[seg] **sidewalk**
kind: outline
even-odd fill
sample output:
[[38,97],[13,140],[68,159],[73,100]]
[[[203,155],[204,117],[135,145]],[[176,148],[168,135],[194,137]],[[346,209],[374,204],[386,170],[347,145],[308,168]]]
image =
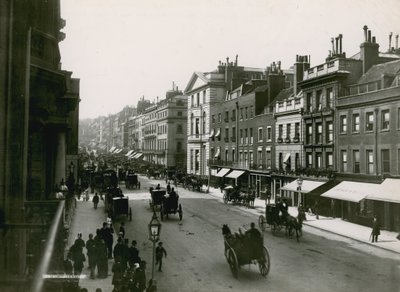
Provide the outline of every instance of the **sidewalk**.
[[[104,203],[101,201],[96,211],[91,201],[93,194],[90,194],[90,201],[82,201],[83,197],[82,196],[80,201],[77,201],[77,205],[70,229],[67,248],[71,247],[77,237],[77,233],[82,233],[82,239],[86,242],[88,239],[90,233],[96,236],[96,229],[102,227],[102,223],[105,221],[106,217],[104,210]],[[79,284],[81,288],[86,288],[90,291],[94,291],[98,288],[102,288],[103,291],[113,291],[112,278],[112,274],[111,270],[113,261],[109,261],[108,277],[104,279],[90,279],[90,271],[88,268],[88,260],[86,252],[86,248],[84,248],[83,252],[86,258],[82,272],[83,278],[80,279]]]
[[[320,216],[318,221],[315,216],[306,215],[308,220],[303,222],[304,225],[319,229],[352,239],[357,241],[400,254],[400,240],[397,239],[398,233],[382,230],[377,243],[370,242],[371,228],[364,226],[345,221],[339,218],[335,218]],[[256,198],[254,205],[254,209],[258,215],[265,214],[265,201]],[[222,199],[223,195],[219,189],[211,187],[209,189],[209,194]],[[293,216],[297,217],[297,207],[289,207],[289,213]]]

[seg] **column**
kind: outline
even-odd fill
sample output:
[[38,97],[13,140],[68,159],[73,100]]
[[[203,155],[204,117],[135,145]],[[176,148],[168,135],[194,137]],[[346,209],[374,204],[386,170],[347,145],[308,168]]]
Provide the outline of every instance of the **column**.
[[66,139],[64,131],[59,133],[57,133],[56,138],[56,143],[57,147],[56,152],[55,169],[54,184],[56,184],[59,186],[62,179],[66,179],[65,175],[66,165]]

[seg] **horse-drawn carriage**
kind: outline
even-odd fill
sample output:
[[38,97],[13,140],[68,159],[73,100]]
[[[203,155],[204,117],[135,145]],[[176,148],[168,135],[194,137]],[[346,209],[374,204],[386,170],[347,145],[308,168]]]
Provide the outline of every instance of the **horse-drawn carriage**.
[[291,236],[295,230],[297,242],[302,235],[302,219],[298,217],[296,218],[292,216],[288,213],[287,208],[282,206],[282,204],[267,204],[266,209],[265,218],[263,214],[259,216],[259,227],[262,231],[266,230],[268,224],[271,228],[272,233],[275,235],[284,228],[286,231],[287,235]]
[[151,198],[149,202],[150,206],[154,212],[159,211],[161,220],[164,220],[164,218],[168,218],[168,214],[174,214],[178,213],[181,221],[183,217],[183,212],[181,204],[179,204],[179,197],[176,193],[175,195],[167,194],[167,191],[163,189],[150,189]]
[[129,219],[131,222],[132,218],[132,210],[129,206],[129,201],[128,197],[125,197],[122,192],[120,188],[116,187],[117,188],[109,188],[106,190],[105,201],[105,206],[106,210],[111,218],[114,220],[121,215],[126,215]]
[[238,233],[232,234],[228,226],[224,224],[222,231],[224,238],[224,254],[234,277],[237,278],[240,267],[244,265],[257,264],[261,275],[265,277],[269,273],[270,267],[270,258],[268,250],[263,243],[263,238],[257,230],[255,236],[253,232],[244,231],[244,234],[240,228]]
[[102,174],[103,178],[103,191],[104,191],[108,188],[117,188],[118,186],[118,179],[117,174],[114,170],[108,169],[109,170],[104,170]]
[[241,204],[247,207],[254,207],[254,205],[255,195],[251,193],[249,194],[245,194],[240,191],[240,189],[229,185],[230,186],[226,186],[223,190],[224,191],[223,198],[224,203],[227,204],[228,202],[232,202],[234,204]]
[[127,189],[131,189],[135,188],[136,189],[140,189],[140,182],[139,182],[137,174],[132,170],[128,170],[126,176],[125,181],[125,185]]

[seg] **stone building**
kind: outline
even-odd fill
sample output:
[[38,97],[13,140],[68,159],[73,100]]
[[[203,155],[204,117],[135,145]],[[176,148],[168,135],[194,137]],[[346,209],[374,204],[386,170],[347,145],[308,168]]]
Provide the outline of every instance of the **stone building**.
[[66,36],[60,31],[66,23],[60,17],[60,1],[5,1],[0,2],[0,126],[0,203],[0,272],[0,291],[57,291],[61,287],[55,282],[51,283],[43,279],[42,275],[62,270],[64,246],[65,226],[68,226],[68,201],[55,199],[62,180],[77,179],[77,165],[79,98],[79,80],[71,77],[72,73],[61,69],[59,48],[58,44]]

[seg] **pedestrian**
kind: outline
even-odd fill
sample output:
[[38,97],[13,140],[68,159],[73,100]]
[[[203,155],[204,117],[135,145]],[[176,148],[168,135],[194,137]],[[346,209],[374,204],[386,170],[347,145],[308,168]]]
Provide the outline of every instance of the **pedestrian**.
[[139,263],[140,263],[141,260],[139,256],[139,251],[136,246],[137,244],[136,240],[133,240],[129,249],[129,265],[132,269],[134,266],[134,264]]
[[88,259],[88,263],[90,271],[90,278],[93,279],[95,278],[95,270],[97,262],[96,255],[96,243],[94,239],[93,238],[93,234],[89,234],[89,238],[86,242],[87,255]]
[[118,238],[117,244],[114,247],[113,254],[115,262],[121,262],[123,255],[123,245],[122,238]]
[[104,241],[107,248],[108,259],[112,259],[112,255],[113,239],[113,232],[111,227],[107,227],[109,226],[106,221],[103,223],[103,227],[101,230],[101,235]]
[[[89,201],[89,193],[90,192],[86,191],[85,196],[85,201]],[[93,191],[92,192],[93,194]]]
[[378,220],[376,215],[375,214],[373,219],[372,226],[372,233],[371,231],[372,238],[372,242],[378,242],[378,237],[380,234],[380,227],[379,220]]
[[119,229],[119,235],[120,233],[123,239],[125,236],[125,223],[123,222],[122,221]]
[[124,238],[122,250],[122,255],[121,262],[124,269],[125,270],[127,268],[130,254],[129,245],[129,239],[126,238],[125,240]]
[[74,243],[76,243],[74,244],[82,250],[83,248],[84,246],[85,248],[85,243],[83,239],[82,238],[82,233],[78,233],[77,236],[77,238]]
[[83,264],[86,259],[83,253],[82,252],[82,248],[74,243],[70,250],[71,252],[70,257],[73,262],[74,274],[75,275],[80,275],[82,271],[84,265]]
[[314,206],[313,211],[315,215],[317,220],[319,219],[319,209],[318,202],[316,199]]
[[162,272],[162,259],[164,256],[164,254],[166,258],[167,256],[167,255],[166,251],[163,246],[163,243],[161,242],[159,242],[157,247],[156,248],[156,265],[159,264],[158,271],[161,272]]
[[171,186],[169,182],[168,183],[166,187],[167,191],[167,193],[170,193],[171,189]]
[[113,265],[112,270],[113,274],[112,283],[113,284],[115,289],[118,289],[119,292],[122,287],[123,275],[124,275],[125,269],[124,269],[122,264],[121,261],[118,260],[117,259]]
[[97,191],[93,197],[92,201],[94,205],[94,209],[98,209],[97,208],[99,201],[99,197],[97,193]]
[[161,186],[160,188],[160,184],[157,184],[156,189],[156,190],[160,190]]
[[99,236],[95,236],[96,245],[97,265],[98,269],[98,273],[97,277],[100,278],[106,278],[108,275],[108,268],[107,253],[107,249],[104,240]]
[[146,276],[145,271],[146,267],[146,263],[145,261],[141,261],[139,267],[138,269],[137,267],[134,277],[134,284],[135,290],[133,291],[142,292],[146,289]]

